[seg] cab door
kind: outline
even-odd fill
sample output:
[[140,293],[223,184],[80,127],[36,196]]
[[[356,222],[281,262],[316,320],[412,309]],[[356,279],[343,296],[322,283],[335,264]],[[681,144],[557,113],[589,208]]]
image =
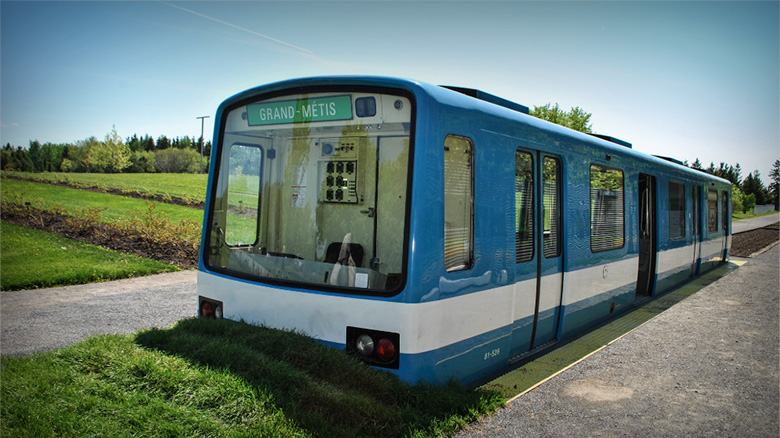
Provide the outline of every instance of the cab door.
[[515,221],[516,255],[515,280],[513,294],[513,320],[511,346],[511,355],[515,356],[555,339],[559,320],[563,277],[562,270],[562,251],[561,238],[562,234],[561,189],[562,185],[561,160],[557,157],[529,149],[521,148],[516,151],[515,162]]
[[638,186],[639,218],[639,257],[636,298],[651,296],[654,288],[656,269],[656,194],[655,176],[640,174]]
[[539,172],[542,177],[542,184],[540,190],[540,223],[538,241],[541,248],[541,257],[539,258],[537,302],[535,329],[531,349],[555,339],[559,320],[563,284],[562,229],[561,193],[562,187],[561,160],[557,157],[540,153]]

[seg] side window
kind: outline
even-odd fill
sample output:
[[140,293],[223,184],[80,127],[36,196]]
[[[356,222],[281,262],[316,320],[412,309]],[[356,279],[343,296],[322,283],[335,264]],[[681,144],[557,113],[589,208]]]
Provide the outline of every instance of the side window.
[[590,168],[590,206],[591,248],[592,252],[598,252],[618,249],[624,247],[624,176],[622,171],[593,164]]
[[560,209],[561,171],[560,160],[550,157],[544,157],[543,162],[543,201],[544,223],[543,249],[545,257],[550,258],[556,257],[560,255],[560,223],[561,213]]
[[515,157],[516,161],[515,188],[515,203],[516,217],[515,221],[516,241],[516,262],[519,263],[532,260],[534,256],[534,196],[533,159],[532,154],[518,150]]
[[669,233],[670,239],[683,239],[685,236],[685,187],[683,183],[671,182],[669,184]]
[[722,194],[722,227],[724,232],[728,232],[728,217],[729,212],[728,207],[729,207],[728,196],[728,192],[724,191]]
[[694,236],[699,236],[700,232],[700,223],[701,219],[700,215],[701,205],[701,200],[700,196],[701,190],[699,186],[692,186],[693,210],[693,232]]
[[717,191],[713,190],[708,190],[708,231],[712,233],[718,231],[718,198]]
[[225,229],[225,242],[229,245],[251,245],[257,241],[260,199],[260,180],[263,156],[263,150],[257,146],[235,144],[230,147],[226,218]]
[[448,135],[445,140],[444,147],[444,237],[445,244],[444,251],[445,268],[449,272],[471,268],[473,261],[473,191],[474,175],[472,162],[473,158],[473,145],[470,139],[452,135]]

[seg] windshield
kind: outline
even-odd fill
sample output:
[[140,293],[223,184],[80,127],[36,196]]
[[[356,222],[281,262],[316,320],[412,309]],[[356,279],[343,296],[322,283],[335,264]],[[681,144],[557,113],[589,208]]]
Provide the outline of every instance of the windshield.
[[342,92],[288,95],[249,103],[227,112],[219,148],[206,251],[208,266],[239,276],[261,280],[281,280],[327,288],[391,291],[402,285],[403,274],[412,105],[407,97],[386,94]]

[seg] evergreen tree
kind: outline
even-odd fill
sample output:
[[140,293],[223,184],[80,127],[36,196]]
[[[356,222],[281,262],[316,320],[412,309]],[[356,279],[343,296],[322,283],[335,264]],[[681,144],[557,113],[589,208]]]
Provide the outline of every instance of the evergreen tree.
[[142,140],[141,142],[143,146],[143,150],[148,151],[146,152],[151,152],[155,151],[155,142],[153,138],[147,134],[146,134]]
[[158,150],[162,150],[167,149],[171,146],[171,142],[170,141],[165,135],[161,135],[158,139],[157,141],[156,148]]
[[743,182],[742,187],[743,192],[747,195],[755,195],[755,205],[766,205],[771,199],[768,195],[768,193],[761,180],[759,171],[756,170],[748,176]]
[[16,158],[13,147],[8,142],[0,152],[0,167],[2,170],[15,171],[20,170],[21,165]]
[[14,160],[18,163],[19,166],[17,170],[25,172],[34,172],[34,165],[28,153],[28,151],[19,146],[13,153]]
[[774,199],[775,210],[780,210],[780,159],[777,159],[774,163],[771,171],[769,176],[772,181],[771,188],[771,192]]
[[28,156],[32,163],[34,172],[39,172],[43,171],[43,165],[41,153],[41,145],[38,140],[34,140],[29,142]]
[[143,145],[136,134],[134,133],[132,137],[128,137],[126,141],[126,145],[129,147],[132,152],[135,152],[143,150]]

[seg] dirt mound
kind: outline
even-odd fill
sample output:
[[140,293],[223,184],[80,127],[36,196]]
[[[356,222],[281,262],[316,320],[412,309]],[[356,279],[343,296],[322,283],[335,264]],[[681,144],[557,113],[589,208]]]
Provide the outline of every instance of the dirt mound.
[[745,232],[734,234],[732,237],[732,243],[730,251],[730,255],[737,257],[749,257],[767,247],[780,239],[780,226],[776,224]]
[[162,242],[156,241],[149,237],[117,228],[107,224],[83,219],[55,212],[20,206],[4,204],[1,213],[2,220],[30,228],[52,233],[64,237],[118,251],[132,254],[142,257],[172,264],[184,269],[197,267],[198,263],[199,243],[190,242],[185,240]]

